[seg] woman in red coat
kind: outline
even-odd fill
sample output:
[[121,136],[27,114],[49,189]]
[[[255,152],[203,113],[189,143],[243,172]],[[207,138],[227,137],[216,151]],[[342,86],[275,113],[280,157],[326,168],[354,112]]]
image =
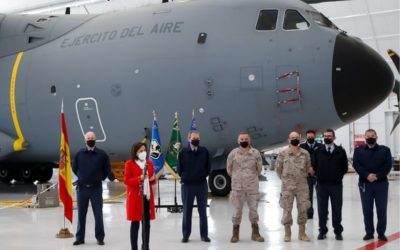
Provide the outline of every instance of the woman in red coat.
[[[156,177],[154,174],[154,170],[152,162],[146,159],[147,154],[146,153],[147,149],[146,144],[139,142],[132,146],[131,153],[131,160],[128,160],[125,164],[124,182],[127,188],[127,198],[126,202],[127,216],[127,220],[131,221],[130,236],[132,250],[138,250],[137,244],[139,225],[140,221],[142,221],[142,250],[149,250],[150,220],[155,219],[155,214],[154,197],[152,187],[150,186],[156,184]],[[146,175],[143,173],[145,168],[147,169]]]

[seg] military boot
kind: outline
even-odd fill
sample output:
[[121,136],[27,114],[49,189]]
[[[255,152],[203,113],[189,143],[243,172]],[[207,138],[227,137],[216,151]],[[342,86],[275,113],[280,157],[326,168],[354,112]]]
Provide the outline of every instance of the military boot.
[[233,234],[230,241],[233,243],[235,243],[239,241],[239,229],[240,225],[233,225]]
[[305,225],[299,225],[299,234],[298,236],[299,240],[304,241],[310,241],[310,240],[306,234],[305,231]]
[[291,226],[289,225],[285,225],[285,231],[284,242],[290,242],[291,240]]
[[256,224],[252,224],[252,232],[251,239],[254,241],[260,242],[264,242],[264,238],[260,235],[259,230],[258,224],[254,223]]

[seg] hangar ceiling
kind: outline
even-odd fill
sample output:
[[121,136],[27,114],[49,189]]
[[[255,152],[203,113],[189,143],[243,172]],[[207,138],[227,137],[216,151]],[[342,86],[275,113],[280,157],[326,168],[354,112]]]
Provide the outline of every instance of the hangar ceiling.
[[[359,37],[366,43],[376,50],[385,58],[392,68],[395,75],[399,78],[398,72],[385,51],[390,48],[400,54],[400,0],[350,0],[348,1],[343,1],[314,4],[313,6],[333,21],[339,28],[348,32],[348,34]],[[145,5],[162,3],[162,0],[12,0],[0,0],[0,13],[37,14],[42,13],[63,14],[66,7],[71,7],[71,13],[78,14],[112,12]]]

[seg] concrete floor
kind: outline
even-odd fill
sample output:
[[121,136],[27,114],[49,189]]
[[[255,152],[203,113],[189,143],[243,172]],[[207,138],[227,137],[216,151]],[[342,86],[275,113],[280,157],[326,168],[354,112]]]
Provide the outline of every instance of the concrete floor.
[[[181,214],[168,213],[165,208],[158,211],[156,220],[152,221],[151,228],[150,249],[156,249],[210,249],[294,249],[298,250],[305,249],[375,249],[378,245],[370,241],[366,242],[361,239],[365,235],[359,194],[357,186],[357,174],[347,174],[344,179],[343,232],[344,241],[336,241],[330,224],[327,240],[317,241],[318,229],[318,215],[312,220],[308,220],[307,229],[311,242],[300,242],[297,238],[297,224],[292,227],[294,234],[290,243],[283,243],[283,227],[280,223],[282,211],[278,203],[280,184],[275,172],[268,171],[266,175],[269,181],[259,183],[262,196],[259,207],[260,221],[260,230],[266,241],[262,243],[253,242],[250,238],[251,231],[248,219],[248,210],[245,209],[242,223],[239,243],[233,244],[229,242],[232,230],[231,218],[232,212],[232,206],[227,198],[209,198],[208,220],[211,243],[200,242],[198,213],[194,210],[192,235],[188,244],[181,243]],[[92,211],[88,211],[86,244],[78,246],[72,246],[74,238],[64,239],[56,239],[55,235],[63,225],[63,207],[47,208],[10,208],[0,207],[0,249],[89,249],[130,249],[129,234],[130,223],[126,221],[125,210],[125,199],[123,198],[105,204],[103,210],[106,236],[105,241],[105,246],[98,246],[94,237],[94,224]],[[390,183],[388,213],[387,237],[397,233],[395,239],[378,248],[381,249],[400,249],[400,184],[400,180],[392,180]],[[12,185],[8,184],[0,184],[0,201],[13,200],[19,200],[29,198],[36,192],[36,186],[16,183]],[[160,184],[162,205],[172,204],[174,199],[174,181],[162,180]],[[124,183],[104,182],[104,198],[112,197],[121,193],[125,190]],[[76,223],[77,211],[74,210],[74,221],[73,225],[66,224],[72,232],[76,232]],[[178,183],[178,201],[180,204],[180,187]],[[57,182],[57,173],[51,181]],[[296,219],[296,208],[293,214]]]

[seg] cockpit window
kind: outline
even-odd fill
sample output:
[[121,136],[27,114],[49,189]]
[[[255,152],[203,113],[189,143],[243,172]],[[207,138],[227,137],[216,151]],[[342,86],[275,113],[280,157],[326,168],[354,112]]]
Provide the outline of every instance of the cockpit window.
[[290,10],[290,9],[285,11],[285,15],[284,19],[283,28],[286,30],[303,30],[308,29],[308,28],[310,25],[300,13],[296,10]]
[[278,10],[261,10],[259,16],[256,28],[258,30],[275,30],[276,28],[277,18],[278,14]]
[[317,24],[323,26],[338,30],[338,27],[333,23],[326,17],[322,14],[317,12],[307,10],[306,12],[310,15]]

